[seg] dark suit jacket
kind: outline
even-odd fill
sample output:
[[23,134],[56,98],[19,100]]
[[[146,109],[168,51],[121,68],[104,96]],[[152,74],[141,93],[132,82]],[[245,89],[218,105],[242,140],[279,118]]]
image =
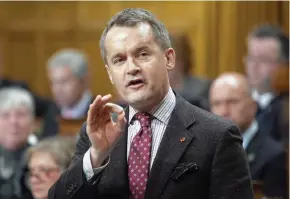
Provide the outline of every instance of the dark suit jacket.
[[268,197],[284,197],[287,191],[287,182],[286,159],[286,154],[283,149],[282,144],[276,141],[269,136],[264,136],[263,132],[259,131],[250,142],[246,150],[248,157],[249,164],[252,177],[253,180],[263,181],[263,190],[264,194]]
[[285,132],[285,130],[281,125],[283,105],[282,105],[284,97],[286,97],[284,95],[280,95],[273,99],[269,105],[264,109],[263,110],[259,108],[257,112],[256,118],[258,122],[261,132],[270,136],[274,139],[280,142],[284,141],[282,140],[285,134],[289,133],[287,128],[287,132]]
[[[186,198],[203,199],[253,199],[253,195],[250,174],[245,152],[242,146],[242,140],[238,129],[233,124],[210,113],[193,106],[177,95],[176,105],[173,111],[163,138],[160,145],[150,173],[146,190],[145,199],[155,199],[160,198],[167,199]],[[124,131],[126,131],[110,154],[110,163],[100,174],[96,175],[88,182],[85,178],[83,171],[83,155],[88,150],[91,145],[85,130],[86,124],[84,124],[81,129],[79,138],[77,142],[77,150],[72,164],[61,176],[54,186],[49,190],[49,199],[67,199],[71,198],[78,199],[129,199],[129,190],[127,166],[127,126]],[[126,111],[126,117],[128,117],[128,108]],[[183,142],[179,140],[185,138]]]
[[196,97],[196,96],[201,97],[206,100],[208,100],[209,90],[211,85],[211,81],[197,77],[193,76],[188,76],[184,78],[184,88],[182,92],[181,93],[183,97],[183,95],[187,96],[191,96]]
[[[51,102],[53,103],[50,103],[49,107],[45,120],[44,126],[45,132],[43,133],[43,137],[45,137],[54,136],[58,131],[59,133],[59,119],[61,116],[61,111],[60,109],[55,102]],[[92,98],[85,108],[83,114],[84,112],[85,118],[89,109],[90,104],[94,101],[95,97],[92,97]]]
[[25,183],[24,182],[26,171],[26,159],[25,154],[30,145],[27,143],[18,150],[13,152],[10,152],[1,147],[0,148],[0,157],[4,159],[4,161],[6,161],[10,162],[9,166],[13,168],[13,172],[10,177],[6,178],[4,178],[0,177],[0,198],[3,199],[11,199],[17,196],[22,196],[20,195],[25,194],[29,191],[28,190]]

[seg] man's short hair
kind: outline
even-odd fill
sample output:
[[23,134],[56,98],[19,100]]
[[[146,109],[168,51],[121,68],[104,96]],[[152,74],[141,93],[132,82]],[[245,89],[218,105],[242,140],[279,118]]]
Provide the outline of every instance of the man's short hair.
[[21,88],[15,87],[9,87],[1,89],[0,90],[0,110],[8,110],[21,107],[27,107],[31,113],[32,117],[34,116],[35,107],[34,106],[34,101],[33,97],[30,92]]
[[75,76],[81,79],[82,78],[86,76],[88,72],[88,61],[86,55],[82,52],[76,49],[63,49],[61,50],[56,52],[48,61],[48,67],[69,67],[72,71]]
[[268,24],[265,24],[258,26],[250,33],[250,37],[261,38],[272,38],[277,40],[280,46],[280,58],[282,62],[290,63],[289,62],[289,38],[283,31],[279,26]]
[[165,50],[171,47],[171,43],[169,38],[169,34],[166,28],[163,23],[156,18],[152,13],[144,9],[138,8],[128,8],[118,13],[114,16],[111,18],[101,36],[100,43],[101,55],[104,62],[107,63],[106,58],[105,39],[110,29],[115,26],[124,27],[134,27],[141,23],[148,23],[151,27],[156,41],[159,46],[162,50]]

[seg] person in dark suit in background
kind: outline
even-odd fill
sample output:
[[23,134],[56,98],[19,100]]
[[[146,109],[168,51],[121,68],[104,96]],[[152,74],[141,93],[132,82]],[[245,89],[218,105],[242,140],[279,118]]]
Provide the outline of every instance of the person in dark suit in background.
[[89,82],[88,69],[88,59],[86,55],[79,50],[75,49],[68,49],[70,48],[57,51],[48,61],[47,65],[48,69],[48,76],[51,83],[51,88],[54,100],[54,103],[51,103],[47,116],[50,121],[45,127],[48,136],[55,135],[54,131],[55,132],[59,132],[59,122],[61,118],[68,119],[81,119],[86,118],[89,106],[94,100],[92,93],[88,87]]
[[[182,198],[209,199],[220,198],[243,199],[253,199],[253,194],[249,169],[239,130],[234,124],[190,104],[171,89],[169,84],[168,71],[175,66],[175,53],[171,46],[169,36],[165,26],[148,11],[141,9],[128,8],[112,17],[103,33],[100,41],[101,53],[110,78],[119,94],[130,105],[125,110],[116,104],[110,103],[111,95],[102,96],[98,95],[90,107],[88,114],[87,122],[83,124],[77,142],[77,148],[73,162],[49,191],[49,199],[105,198],[104,199],[116,198],[121,199],[136,198],[157,199]],[[116,122],[111,119],[110,111],[117,114]]]
[[283,94],[277,95],[274,91],[271,82],[271,77],[274,73],[277,70],[281,67],[289,66],[289,37],[278,27],[267,24],[256,27],[248,36],[248,54],[245,58],[246,71],[252,90],[252,95],[259,106],[257,113],[257,120],[261,129],[265,129],[265,132],[270,132],[272,137],[278,141],[282,141],[282,135],[289,132],[283,132],[285,128],[281,128],[280,122],[281,118],[281,112],[283,108],[283,98],[289,96]]
[[22,88],[9,87],[0,89],[0,199],[11,199],[12,196],[20,196],[28,191],[21,180],[24,175],[25,161],[25,152],[28,147],[37,143],[37,138],[33,142],[29,142],[29,137],[33,136],[34,118],[34,113],[35,109],[32,94]]
[[255,117],[257,106],[251,95],[251,90],[248,84],[248,82],[245,76],[237,73],[226,73],[216,78],[212,85],[210,92],[210,97],[211,111],[218,115],[234,121],[242,131],[243,145],[247,153],[252,179],[263,182],[263,192],[267,198],[283,198],[286,196],[287,192],[286,154],[281,143],[276,141],[265,132],[263,132],[255,119]]
[[48,76],[51,83],[51,88],[54,100],[58,108],[59,109],[55,111],[60,114],[60,117],[68,119],[81,119],[86,117],[89,106],[93,101],[94,98],[89,88],[88,75],[88,61],[86,55],[82,52],[76,49],[63,49],[56,52],[48,61]]
[[195,66],[192,62],[191,55],[192,57],[194,53],[190,45],[190,41],[188,37],[184,34],[178,33],[172,33],[170,36],[172,46],[175,50],[176,54],[176,60],[175,67],[169,73],[170,84],[172,88],[178,92],[181,96],[194,105],[198,105],[199,107],[207,110],[209,109],[208,102],[208,94],[211,83],[211,81],[207,79],[191,75],[190,72],[191,68]]

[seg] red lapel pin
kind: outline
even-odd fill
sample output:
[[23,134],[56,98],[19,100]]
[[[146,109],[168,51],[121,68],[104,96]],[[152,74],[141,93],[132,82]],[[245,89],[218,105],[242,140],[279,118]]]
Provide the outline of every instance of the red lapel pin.
[[185,137],[181,137],[180,140],[180,142],[184,142],[185,141]]

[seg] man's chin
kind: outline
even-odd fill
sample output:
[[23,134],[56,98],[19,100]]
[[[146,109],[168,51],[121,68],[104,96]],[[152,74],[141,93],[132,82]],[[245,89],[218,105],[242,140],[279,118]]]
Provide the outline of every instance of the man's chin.
[[127,103],[134,105],[132,104],[138,104],[146,102],[148,98],[148,94],[147,96],[146,93],[142,92],[136,92],[134,93],[128,94],[125,99],[126,99]]

